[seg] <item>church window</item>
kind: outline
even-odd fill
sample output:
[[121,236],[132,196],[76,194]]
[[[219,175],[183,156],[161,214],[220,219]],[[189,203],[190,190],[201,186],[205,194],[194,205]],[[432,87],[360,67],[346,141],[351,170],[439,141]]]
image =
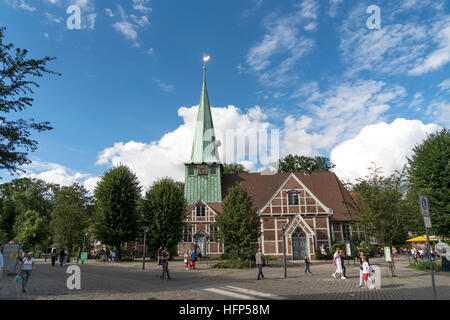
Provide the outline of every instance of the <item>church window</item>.
[[184,226],[183,235],[183,241],[186,242],[192,242],[192,225],[186,225]]
[[210,242],[216,242],[217,236],[217,226],[213,224],[211,224],[210,227]]
[[211,175],[215,175],[217,171],[217,168],[215,166],[211,166],[213,167],[210,167],[210,173]]
[[351,234],[350,225],[348,224],[342,224],[342,233],[344,242],[346,240],[351,240]]
[[198,217],[202,217],[206,216],[206,207],[202,205],[198,205],[197,207],[196,205],[196,216]]
[[188,167],[188,175],[191,176],[195,175],[195,168],[193,166],[189,166],[191,167]]
[[289,191],[288,194],[288,204],[291,205],[298,205],[299,203],[299,195],[298,191]]

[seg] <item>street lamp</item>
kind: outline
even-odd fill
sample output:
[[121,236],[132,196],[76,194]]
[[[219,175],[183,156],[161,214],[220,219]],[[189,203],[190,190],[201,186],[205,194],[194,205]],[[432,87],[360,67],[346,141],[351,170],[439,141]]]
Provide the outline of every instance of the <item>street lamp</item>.
[[145,263],[146,251],[146,234],[148,230],[148,227],[143,226],[144,237],[143,252],[143,263],[142,268],[144,271],[145,267]]
[[287,274],[286,257],[286,247],[285,230],[286,226],[285,225],[282,229],[283,245],[283,260],[284,274],[284,278],[287,278]]
[[[84,235],[83,247],[83,251],[81,252],[86,252],[86,242],[87,232],[85,232]],[[82,264],[84,264],[84,260],[82,260]]]

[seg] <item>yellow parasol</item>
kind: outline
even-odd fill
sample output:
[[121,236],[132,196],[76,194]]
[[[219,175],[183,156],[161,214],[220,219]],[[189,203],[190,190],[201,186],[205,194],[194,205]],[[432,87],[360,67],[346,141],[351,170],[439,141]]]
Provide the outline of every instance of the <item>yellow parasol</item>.
[[[423,236],[418,236],[411,239],[407,240],[407,242],[426,242],[427,240],[426,235],[421,235]],[[429,237],[430,241],[437,241],[441,240],[441,239],[435,236],[431,236]]]

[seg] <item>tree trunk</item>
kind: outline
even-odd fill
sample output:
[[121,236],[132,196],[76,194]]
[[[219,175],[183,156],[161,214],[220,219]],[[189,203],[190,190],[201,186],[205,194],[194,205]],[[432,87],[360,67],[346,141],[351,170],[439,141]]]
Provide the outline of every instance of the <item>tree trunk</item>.
[[393,262],[388,262],[388,265],[389,275],[391,278],[395,276],[394,271],[394,267]]

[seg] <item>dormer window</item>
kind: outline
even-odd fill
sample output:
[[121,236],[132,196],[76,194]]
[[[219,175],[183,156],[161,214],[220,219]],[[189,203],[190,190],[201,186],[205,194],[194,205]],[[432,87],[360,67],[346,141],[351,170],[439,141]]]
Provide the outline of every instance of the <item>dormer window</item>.
[[288,205],[298,205],[299,203],[299,195],[298,191],[293,190],[288,192]]
[[196,216],[199,217],[205,217],[206,215],[206,207],[203,205],[200,205],[196,206]]
[[210,169],[210,173],[211,175],[215,175],[217,172],[217,167],[213,166],[211,166]]
[[194,166],[190,166],[189,168],[188,166],[188,176],[194,176],[195,174],[195,168]]

